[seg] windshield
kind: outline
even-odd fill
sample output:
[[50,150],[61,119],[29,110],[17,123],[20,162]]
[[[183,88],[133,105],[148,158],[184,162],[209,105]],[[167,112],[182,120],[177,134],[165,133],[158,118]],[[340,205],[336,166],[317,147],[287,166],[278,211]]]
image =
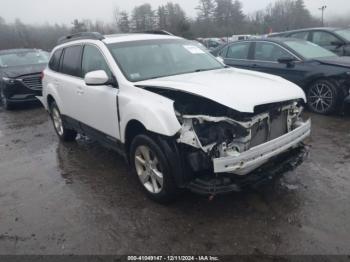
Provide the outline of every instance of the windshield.
[[0,67],[13,67],[27,65],[31,65],[38,64],[47,63],[48,61],[49,54],[47,52],[31,50],[29,51],[23,51],[14,53],[2,54],[0,56]]
[[189,73],[224,68],[224,66],[211,55],[206,52],[201,46],[191,41],[181,40],[157,40],[151,41],[147,41],[131,42],[111,44],[110,43],[109,48],[114,58],[128,80],[133,82],[156,78]]
[[285,41],[285,44],[298,53],[306,59],[312,59],[329,57],[333,57],[337,56],[337,55],[328,50],[321,47],[313,43],[305,41]]
[[342,29],[340,30],[336,30],[337,35],[338,34],[346,40],[350,42],[350,29]]

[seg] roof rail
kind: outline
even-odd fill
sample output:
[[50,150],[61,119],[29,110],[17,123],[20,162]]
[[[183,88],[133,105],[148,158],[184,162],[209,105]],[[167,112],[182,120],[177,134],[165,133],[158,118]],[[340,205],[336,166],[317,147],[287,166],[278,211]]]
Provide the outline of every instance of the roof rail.
[[163,35],[167,35],[174,36],[173,34],[167,31],[163,30],[149,30],[140,32],[137,33],[152,34]]
[[97,32],[81,32],[79,33],[78,33],[66,36],[59,38],[58,43],[59,44],[67,43],[68,42],[78,40],[87,39],[98,40],[102,40],[106,38],[101,34]]

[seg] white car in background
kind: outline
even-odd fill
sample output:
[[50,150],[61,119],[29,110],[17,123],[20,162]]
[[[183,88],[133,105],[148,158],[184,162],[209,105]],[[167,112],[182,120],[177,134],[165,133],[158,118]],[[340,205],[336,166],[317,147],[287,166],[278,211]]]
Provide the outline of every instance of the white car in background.
[[310,121],[303,121],[300,116],[305,98],[304,92],[297,86],[279,77],[265,74],[231,68],[227,68],[199,46],[190,41],[174,36],[150,34],[139,34],[104,36],[95,33],[83,33],[61,39],[61,44],[53,50],[49,65],[44,72],[42,101],[52,118],[56,133],[64,141],[74,141],[78,133],[87,135],[124,155],[148,196],[155,201],[166,202],[176,197],[179,188],[189,188],[201,193],[218,193],[236,190],[235,183],[236,178],[250,177],[250,173],[274,161],[277,166],[281,164],[279,158],[301,146],[302,141],[310,134]]

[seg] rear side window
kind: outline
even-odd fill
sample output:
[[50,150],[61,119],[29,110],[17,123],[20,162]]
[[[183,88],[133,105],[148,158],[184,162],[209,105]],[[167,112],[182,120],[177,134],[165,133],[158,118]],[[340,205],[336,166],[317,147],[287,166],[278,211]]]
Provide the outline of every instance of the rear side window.
[[52,56],[49,62],[49,68],[54,71],[59,71],[60,57],[61,59],[62,51],[64,50],[60,49],[56,51],[55,52]]
[[227,58],[236,59],[241,59],[245,60],[248,59],[250,44],[249,42],[243,42],[245,43],[240,43],[231,45],[228,50],[227,54]]
[[307,40],[308,38],[309,33],[307,31],[305,32],[298,32],[290,35],[290,37],[304,40]]
[[61,72],[72,76],[81,77],[81,64],[82,46],[74,46],[70,47],[66,47],[64,51],[62,64],[61,68]]

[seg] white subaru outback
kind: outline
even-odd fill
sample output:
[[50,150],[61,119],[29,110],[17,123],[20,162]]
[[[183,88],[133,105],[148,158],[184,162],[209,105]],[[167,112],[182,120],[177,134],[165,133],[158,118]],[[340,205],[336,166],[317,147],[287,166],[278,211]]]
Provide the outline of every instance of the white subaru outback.
[[[78,133],[88,136],[121,153],[127,160],[147,195],[154,200],[164,202],[174,198],[179,189],[188,188],[201,193],[221,193],[237,190],[238,182],[250,177],[254,174],[275,166],[279,168],[290,161],[291,157],[296,155],[304,139],[310,135],[311,122],[301,120],[302,106],[306,99],[302,90],[297,86],[279,77],[266,74],[226,67],[214,57],[194,42],[170,35],[152,34],[136,34],[103,36],[97,33],[82,33],[63,38],[58,46],[53,50],[49,64],[43,74],[43,95],[40,99],[52,118],[55,130],[62,141],[74,141]],[[270,172],[265,172],[263,176],[268,177]]]

